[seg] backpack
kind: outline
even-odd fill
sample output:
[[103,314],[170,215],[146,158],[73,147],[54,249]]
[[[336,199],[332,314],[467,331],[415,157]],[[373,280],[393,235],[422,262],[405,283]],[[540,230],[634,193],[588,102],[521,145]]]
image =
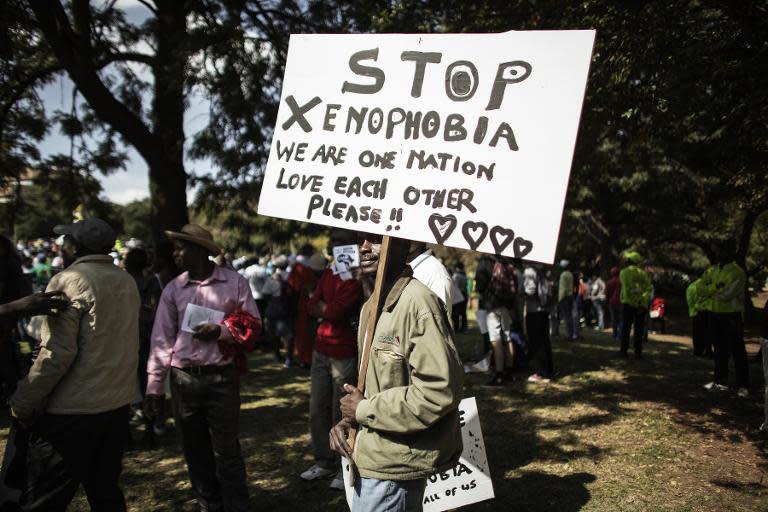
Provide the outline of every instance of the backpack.
[[517,291],[517,284],[516,279],[512,270],[508,265],[500,262],[495,262],[487,292],[487,299],[492,307],[509,306],[513,304]]

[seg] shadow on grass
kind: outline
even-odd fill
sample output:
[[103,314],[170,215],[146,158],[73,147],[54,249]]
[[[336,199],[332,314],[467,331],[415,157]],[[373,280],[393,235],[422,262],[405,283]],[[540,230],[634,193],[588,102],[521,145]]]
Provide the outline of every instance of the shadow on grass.
[[[597,464],[613,456],[613,449],[576,435],[582,429],[609,426],[637,412],[637,403],[648,402],[665,406],[671,413],[671,419],[679,425],[734,442],[750,441],[749,427],[760,419],[756,399],[738,400],[732,394],[714,395],[707,392],[701,386],[711,378],[712,361],[693,358],[688,347],[672,343],[651,341],[646,348],[646,361],[615,359],[616,346],[609,334],[587,332],[585,340],[577,343],[558,342],[554,344],[554,358],[562,382],[546,388],[533,387],[521,379],[500,389],[483,387],[486,376],[467,376],[465,396],[477,396],[496,495],[496,500],[469,507],[473,510],[496,510],[507,506],[521,510],[579,510],[591,500],[590,487],[600,484],[597,476],[587,471],[570,472],[567,465],[575,460],[585,460]],[[328,481],[302,482],[297,475],[313,463],[308,432],[308,375],[298,370],[284,370],[260,357],[243,388],[243,444],[258,503],[275,510],[289,510],[298,506],[303,510],[343,510],[345,506],[342,494],[327,488]],[[560,415],[551,418],[539,412],[561,407],[576,403],[589,412],[571,417]],[[468,354],[479,332],[459,335],[460,352]],[[602,378],[603,372],[620,372],[621,378],[606,381]],[[629,432],[629,442],[642,442]],[[756,491],[745,487],[740,492]]]
[[[688,346],[667,342],[650,342],[645,350],[646,361],[615,359],[617,348],[609,334],[585,332],[586,339],[575,343],[556,341],[553,345],[555,365],[561,378],[549,386],[527,384],[524,377],[499,389],[482,386],[487,375],[467,375],[464,396],[477,398],[496,499],[471,506],[466,510],[577,511],[587,506],[595,510],[616,510],[615,498],[624,490],[616,489],[609,470],[601,469],[601,464],[632,465],[620,443],[633,444],[633,452],[654,459],[658,448],[641,434],[642,426],[633,424],[639,416],[653,422],[655,415],[644,415],[644,408],[660,408],[662,436],[670,424],[730,443],[754,443],[761,458],[760,471],[768,470],[765,442],[751,433],[763,414],[756,395],[763,378],[753,372],[754,397],[738,400],[733,393],[711,394],[701,387],[711,379],[712,361],[693,357]],[[251,369],[242,384],[241,441],[248,471],[254,510],[319,511],[346,510],[343,493],[328,488],[329,479],[304,483],[298,475],[313,464],[308,421],[309,395],[309,373],[298,369],[284,369],[267,354],[253,354]],[[163,438],[157,450],[128,454],[122,483],[132,510],[177,511],[194,510],[185,467],[175,433]],[[765,492],[765,482],[755,484],[707,473],[696,476],[734,496],[758,497]],[[471,344],[481,336],[475,331],[457,336],[461,354],[471,353]],[[648,490],[663,496],[663,476],[652,475]],[[598,435],[608,432],[603,440],[581,434],[585,430]],[[677,446],[681,450],[691,450],[690,446]]]
[[[577,342],[556,341],[553,345],[555,366],[561,381],[548,387],[538,388],[524,383],[525,375],[500,389],[481,386],[486,376],[469,375],[465,396],[477,395],[497,498],[492,502],[478,506],[478,510],[493,510],[501,503],[524,504],[520,510],[577,510],[590,500],[588,486],[596,477],[589,473],[561,476],[528,472],[528,465],[554,467],[579,458],[598,463],[611,455],[611,449],[592,444],[572,434],[583,429],[611,425],[637,413],[644,402],[661,406],[676,425],[731,443],[753,443],[762,460],[758,469],[765,473],[768,469],[765,438],[754,432],[761,420],[762,376],[751,367],[754,396],[742,400],[732,392],[713,394],[703,389],[703,384],[712,379],[712,360],[694,357],[687,345],[651,340],[646,346],[644,360],[616,358],[617,347],[609,333],[585,332],[585,340]],[[545,411],[570,405],[577,404],[589,412],[570,418],[561,414],[551,420],[546,414],[532,414],[532,410]],[[759,484],[732,483],[740,492],[757,496],[764,486]],[[562,495],[584,497],[576,508],[558,503],[554,497]],[[462,353],[469,353],[475,340],[461,335],[459,341]],[[627,435],[627,442],[640,443],[647,441],[631,430]],[[619,378],[605,380],[600,377],[606,372],[616,372]],[[722,488],[724,483],[712,481]]]
[[[592,474],[583,472],[562,476],[551,475],[539,472],[532,472],[524,471],[522,475],[509,480],[509,489],[514,492],[514,501],[508,502],[510,510],[543,511],[577,512],[590,501],[591,495],[586,485],[595,481],[596,477]],[[498,510],[500,497],[496,504]]]

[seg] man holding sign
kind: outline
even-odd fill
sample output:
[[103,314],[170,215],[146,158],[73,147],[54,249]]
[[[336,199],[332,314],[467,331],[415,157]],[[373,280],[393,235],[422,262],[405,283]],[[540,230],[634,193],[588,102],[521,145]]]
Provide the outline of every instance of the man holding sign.
[[[361,347],[360,390],[347,385],[348,396],[342,399],[342,419],[331,431],[331,447],[353,459],[357,470],[352,510],[421,510],[425,477],[454,465],[462,450],[456,410],[460,400],[462,371],[446,312],[437,297],[411,276],[414,269],[406,268],[409,241],[405,239],[542,262],[553,262],[595,33],[591,31],[537,31],[496,34],[344,34],[291,36],[279,110],[259,202],[259,214],[375,233],[364,240],[361,261],[364,273],[376,274],[380,251],[384,256],[372,297],[363,310],[357,344]],[[510,202],[510,190],[546,190],[548,194],[516,194]],[[357,442],[347,442],[347,433],[359,427]],[[394,273],[389,273],[393,248],[397,256]]]
[[[341,399],[342,420],[330,431],[331,448],[339,453],[353,459],[359,474],[355,480],[352,512],[381,510],[402,511],[421,511],[427,476],[455,467],[463,449],[457,408],[462,397],[463,371],[446,311],[434,293],[412,277],[412,269],[405,264],[410,242],[399,239],[390,239],[395,246],[390,254],[391,278],[383,282],[383,306],[377,325],[368,326],[371,299],[363,307],[357,341],[362,355],[366,329],[374,329],[367,371],[365,393],[349,384],[345,385],[348,395]],[[364,277],[374,275],[378,271],[382,236],[367,234],[361,246],[361,266]],[[352,427],[358,429],[354,450],[348,445],[347,436]]]

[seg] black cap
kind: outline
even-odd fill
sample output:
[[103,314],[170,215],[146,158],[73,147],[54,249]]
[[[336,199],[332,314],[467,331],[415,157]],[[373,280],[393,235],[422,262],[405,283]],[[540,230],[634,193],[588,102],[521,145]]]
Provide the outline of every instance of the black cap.
[[55,234],[72,236],[75,240],[86,248],[94,252],[107,252],[114,246],[116,238],[115,232],[111,226],[101,219],[95,218],[89,218],[72,224],[55,226],[53,230]]

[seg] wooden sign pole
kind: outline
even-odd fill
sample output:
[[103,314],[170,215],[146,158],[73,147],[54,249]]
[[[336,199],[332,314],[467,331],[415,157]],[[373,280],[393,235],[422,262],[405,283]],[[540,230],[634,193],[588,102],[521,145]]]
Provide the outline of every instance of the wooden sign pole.
[[363,392],[365,391],[366,376],[371,346],[374,336],[375,329],[385,298],[383,289],[386,282],[386,278],[390,270],[391,240],[389,236],[384,236],[382,242],[380,257],[374,288],[372,295],[372,299],[364,341],[357,387]]
[[[371,301],[371,305],[365,334],[357,387],[361,392],[365,393],[366,376],[371,348],[377,323],[386,297],[384,288],[388,283],[388,276],[390,272],[392,248],[391,237],[384,235],[382,241],[375,283]],[[348,443],[353,453],[354,452],[357,429],[354,428],[349,431]],[[353,466],[354,463],[350,457],[350,462]]]
[[[365,394],[365,376],[368,371],[368,362],[371,352],[371,347],[379,318],[390,288],[396,276],[390,274],[400,271],[407,255],[407,246],[410,242],[385,235],[381,241],[381,251],[379,255],[379,263],[376,273],[376,280],[371,297],[371,308],[368,314],[368,321],[363,342],[363,351],[360,361],[360,372],[357,379],[357,388]],[[353,428],[349,432],[347,441],[354,454],[355,448],[355,439],[358,430]],[[350,457],[350,464],[354,466],[354,462]]]

